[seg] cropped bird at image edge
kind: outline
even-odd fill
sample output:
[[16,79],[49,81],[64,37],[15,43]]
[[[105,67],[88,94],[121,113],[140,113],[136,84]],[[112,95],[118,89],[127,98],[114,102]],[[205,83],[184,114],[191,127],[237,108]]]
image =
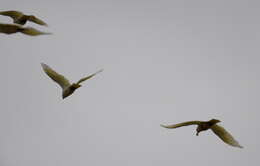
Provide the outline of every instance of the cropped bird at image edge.
[[47,24],[45,22],[38,18],[33,15],[26,15],[21,12],[17,11],[2,11],[1,13],[0,11],[0,15],[7,16],[11,17],[13,19],[13,23],[19,24],[22,25],[26,24],[27,21],[30,21],[40,25],[47,26]]
[[44,32],[43,32],[31,27],[22,27],[21,25],[17,24],[4,24],[0,23],[0,33],[11,34],[19,32],[30,36],[47,35],[51,34],[52,33]]
[[196,135],[198,136],[201,131],[204,131],[210,129],[224,142],[231,146],[237,147],[239,148],[243,148],[234,138],[231,134],[222,127],[216,124],[222,121],[216,119],[212,119],[208,121],[189,121],[177,124],[171,125],[161,125],[162,127],[170,129],[178,128],[180,127],[192,125],[198,125],[197,129],[195,130],[197,131]]

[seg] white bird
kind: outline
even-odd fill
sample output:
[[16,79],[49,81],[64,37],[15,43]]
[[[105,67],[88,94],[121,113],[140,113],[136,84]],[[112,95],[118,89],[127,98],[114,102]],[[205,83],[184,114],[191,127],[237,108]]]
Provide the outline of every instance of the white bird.
[[171,125],[160,125],[165,128],[172,129],[184,126],[194,125],[198,125],[197,129],[196,130],[197,132],[196,134],[198,137],[199,133],[199,132],[204,131],[210,129],[223,141],[229,145],[236,147],[243,148],[234,138],[231,134],[222,127],[216,124],[222,121],[216,119],[212,119],[209,121],[189,121],[177,124]]
[[34,22],[35,23],[41,25],[47,26],[47,24],[45,22],[38,18],[33,15],[26,15],[19,11],[2,11],[1,13],[0,11],[0,15],[8,16],[12,18],[14,23],[18,24],[23,25],[28,21]]
[[52,33],[44,32],[43,32],[31,27],[22,27],[21,25],[15,24],[4,24],[0,23],[0,33],[11,34],[15,33],[20,32],[27,35],[34,36],[43,35],[50,34]]
[[61,86],[62,90],[62,98],[64,99],[69,96],[77,89],[82,86],[79,84],[91,78],[97,74],[103,71],[103,69],[100,70],[96,72],[95,73],[88,76],[80,79],[77,83],[73,83],[71,84],[68,79],[63,76],[64,75],[59,74],[56,72],[51,68],[47,65],[43,63],[41,63],[41,65],[44,71],[50,78]]

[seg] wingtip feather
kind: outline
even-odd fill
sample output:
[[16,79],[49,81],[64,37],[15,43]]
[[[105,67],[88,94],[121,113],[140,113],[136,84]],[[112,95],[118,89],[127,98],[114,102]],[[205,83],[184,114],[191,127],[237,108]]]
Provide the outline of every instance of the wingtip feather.
[[42,67],[43,68],[47,68],[49,66],[44,63],[40,63]]
[[160,124],[161,127],[166,128],[170,128],[166,125]]
[[95,75],[104,71],[104,69],[102,69],[98,70],[95,74],[94,72]]

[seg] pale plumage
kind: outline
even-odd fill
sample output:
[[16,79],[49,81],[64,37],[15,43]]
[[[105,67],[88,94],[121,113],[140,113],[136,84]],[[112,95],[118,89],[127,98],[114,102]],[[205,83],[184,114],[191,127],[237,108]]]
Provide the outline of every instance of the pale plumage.
[[216,119],[212,119],[209,121],[189,121],[177,124],[171,125],[160,125],[165,128],[172,129],[185,126],[194,125],[198,125],[197,129],[196,130],[197,132],[196,134],[198,137],[199,133],[199,132],[204,131],[210,129],[223,141],[229,145],[236,147],[243,148],[234,138],[233,136],[222,127],[216,124],[220,122],[222,122]]
[[27,35],[34,36],[43,35],[50,34],[52,33],[43,32],[31,27],[22,27],[21,25],[15,24],[4,24],[0,23],[0,33],[11,34],[15,33],[20,32]]
[[221,126],[220,126],[216,124],[217,125],[214,125],[210,128],[221,140],[230,145],[235,147],[244,148],[237,142],[239,141],[236,141],[232,135]]
[[62,97],[63,99],[71,95],[74,91],[80,87],[82,86],[79,84],[91,78],[97,74],[103,71],[103,69],[96,72],[95,73],[81,79],[76,83],[71,84],[67,78],[60,74],[56,72],[51,68],[47,65],[43,63],[41,63],[41,65],[46,74],[54,81],[60,85],[62,89]]
[[2,11],[1,13],[0,11],[0,15],[8,16],[12,18],[14,23],[18,24],[23,25],[28,21],[34,22],[35,23],[41,25],[47,26],[47,24],[45,22],[38,18],[33,15],[26,15],[21,12],[17,11]]

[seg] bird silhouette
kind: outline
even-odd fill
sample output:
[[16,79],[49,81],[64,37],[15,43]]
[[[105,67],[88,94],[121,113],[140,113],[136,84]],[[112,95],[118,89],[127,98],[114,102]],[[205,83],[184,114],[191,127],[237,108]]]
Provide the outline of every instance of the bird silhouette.
[[47,24],[45,22],[38,18],[33,15],[26,15],[19,11],[2,11],[1,10],[0,15],[8,16],[12,18],[14,23],[18,24],[23,25],[28,21],[34,22],[35,23],[41,25],[47,26]]
[[11,34],[15,33],[20,32],[27,35],[34,36],[43,35],[50,34],[52,33],[43,32],[31,27],[22,27],[21,25],[15,24],[4,24],[0,23],[0,33]]
[[41,65],[44,71],[50,78],[61,86],[62,90],[62,98],[64,99],[69,96],[77,89],[82,86],[79,84],[91,78],[97,74],[103,71],[103,69],[100,70],[96,72],[95,73],[88,76],[80,79],[77,83],[73,83],[71,84],[68,79],[63,76],[64,75],[59,74],[56,72],[51,68],[47,65],[43,63],[41,63]]
[[161,125],[162,127],[170,129],[178,128],[180,127],[192,125],[197,125],[196,132],[197,137],[201,131],[204,131],[210,129],[218,136],[221,140],[229,145],[236,147],[243,148],[234,138],[231,134],[222,127],[216,124],[222,121],[216,119],[212,119],[208,121],[189,121],[177,124],[171,125]]

